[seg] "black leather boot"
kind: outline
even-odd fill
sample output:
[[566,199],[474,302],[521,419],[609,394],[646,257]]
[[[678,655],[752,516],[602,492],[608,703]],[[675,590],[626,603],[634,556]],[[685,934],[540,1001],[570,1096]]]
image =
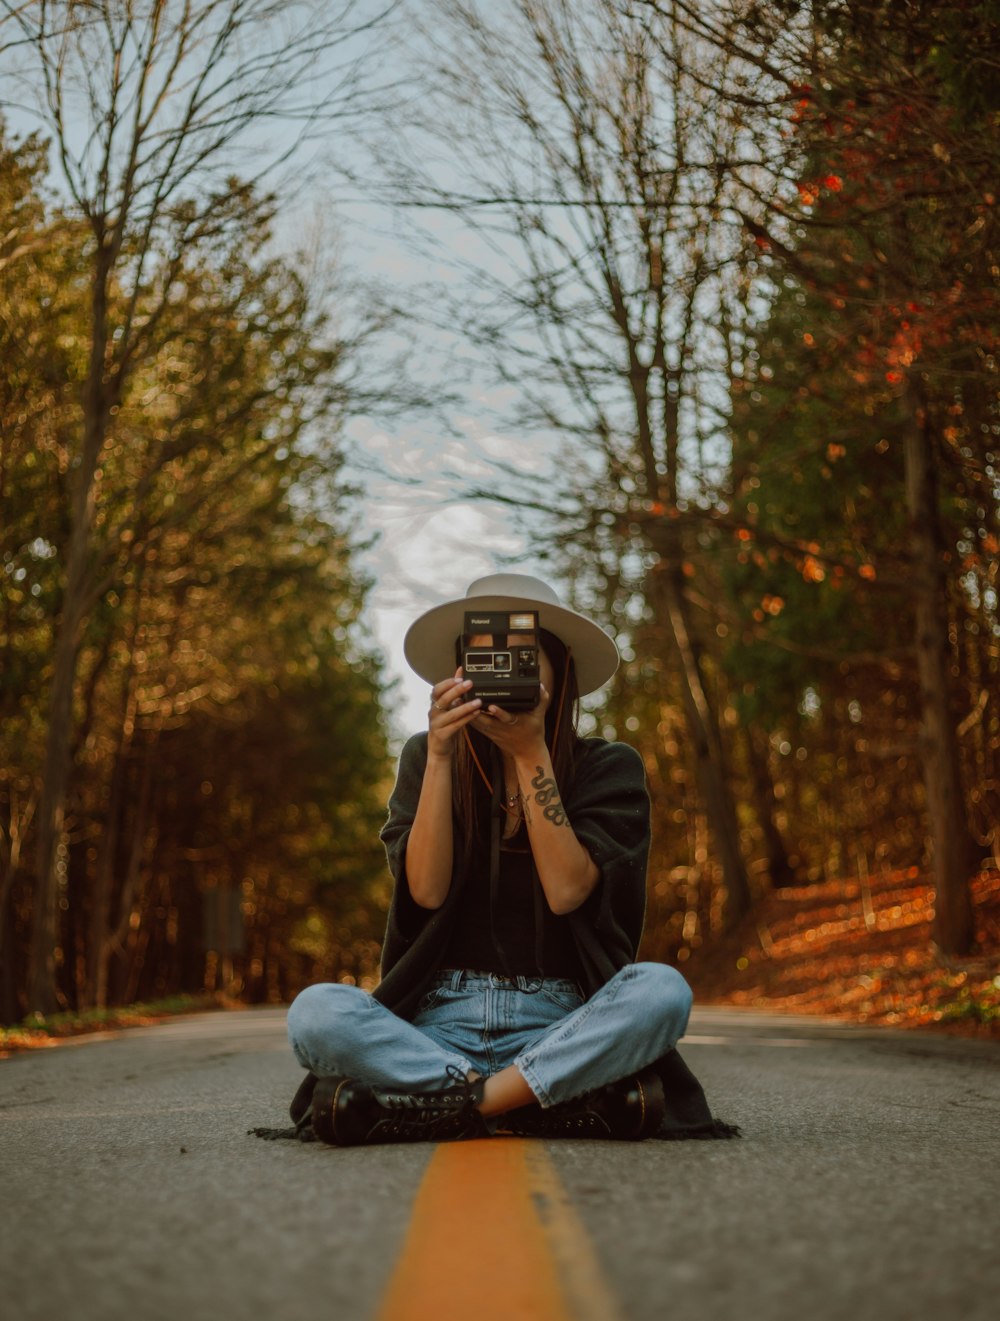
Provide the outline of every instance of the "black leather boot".
[[620,1080],[575,1099],[544,1109],[536,1104],[514,1110],[499,1116],[497,1132],[510,1135],[552,1138],[596,1138],[626,1140],[639,1140],[657,1133],[664,1115],[665,1107],[662,1083],[656,1071],[650,1068],[636,1075]]
[[410,1093],[376,1090],[357,1080],[336,1076],[318,1078],[312,1095],[311,1118],[313,1131],[320,1140],[331,1145],[348,1146],[395,1142],[438,1141],[490,1135],[476,1107],[483,1097],[484,1081],[469,1082],[464,1080],[445,1090],[432,1093]]

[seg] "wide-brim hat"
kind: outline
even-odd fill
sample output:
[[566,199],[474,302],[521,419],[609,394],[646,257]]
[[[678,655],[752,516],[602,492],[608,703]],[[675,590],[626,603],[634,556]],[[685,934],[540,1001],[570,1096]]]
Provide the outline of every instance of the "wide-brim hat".
[[599,625],[585,616],[562,605],[555,591],[540,579],[525,574],[501,573],[480,578],[470,584],[464,597],[434,607],[422,614],[409,628],[404,639],[404,655],[409,665],[419,676],[432,685],[453,674],[455,670],[455,640],[464,632],[464,616],[467,610],[497,611],[538,610],[539,627],[552,633],[570,648],[575,663],[579,693],[583,695],[597,690],[614,675],[620,661],[616,643]]

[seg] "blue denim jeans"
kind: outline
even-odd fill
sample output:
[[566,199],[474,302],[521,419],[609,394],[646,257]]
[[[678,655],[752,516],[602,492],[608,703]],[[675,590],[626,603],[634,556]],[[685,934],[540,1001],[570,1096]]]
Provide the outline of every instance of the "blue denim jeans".
[[671,1049],[685,1032],[692,999],[690,988],[677,970],[654,962],[627,965],[586,1002],[575,983],[553,979],[513,977],[459,970],[441,971],[423,996],[412,1023],[398,1017],[363,990],[344,984],[317,984],[306,989],[293,1001],[288,1014],[289,1039],[299,1063],[317,1073],[355,1077],[377,1088],[432,1092],[453,1085],[454,1070],[488,1076],[515,1064],[542,1107],[560,1103],[638,1071]]

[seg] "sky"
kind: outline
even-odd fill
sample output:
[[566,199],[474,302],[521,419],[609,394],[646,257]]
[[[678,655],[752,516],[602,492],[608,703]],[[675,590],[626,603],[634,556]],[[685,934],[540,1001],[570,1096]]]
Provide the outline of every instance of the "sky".
[[[362,472],[366,495],[362,508],[365,535],[376,535],[374,547],[362,556],[362,564],[374,580],[369,600],[369,623],[386,660],[387,676],[399,682],[390,702],[394,740],[426,726],[429,688],[405,663],[402,640],[408,627],[419,614],[442,602],[463,597],[472,580],[497,570],[500,559],[516,558],[521,571],[547,576],[529,557],[524,537],[512,530],[508,513],[502,505],[463,498],[459,479],[442,475],[443,463],[458,441],[444,441],[420,427],[403,427],[391,434],[361,417],[348,428],[348,452],[384,463],[384,475]],[[533,462],[530,441],[518,442],[527,462]],[[404,484],[403,478],[417,479],[417,485]]]
[[[364,181],[374,169],[364,144],[340,140],[332,151],[333,168],[282,217],[277,237],[293,250],[302,233],[301,217],[321,212],[341,275],[360,290],[369,280],[405,309],[425,309],[426,319],[404,332],[419,336],[408,370],[417,384],[454,393],[458,397],[440,410],[415,409],[391,419],[364,415],[351,418],[345,433],[348,476],[364,490],[359,533],[374,544],[360,556],[360,565],[372,580],[366,620],[385,659],[387,678],[396,684],[389,701],[392,742],[397,746],[412,732],[426,727],[429,689],[406,665],[402,647],[406,629],[421,612],[445,601],[463,597],[472,580],[498,570],[526,572],[550,580],[553,574],[533,557],[525,535],[513,527],[509,509],[501,502],[468,498],[469,488],[497,489],[501,479],[492,459],[514,464],[521,474],[544,484],[552,470],[558,444],[551,436],[511,434],[498,422],[512,397],[466,358],[458,363],[456,342],[446,323],[445,294],[460,288],[456,262],[480,263],[499,274],[501,258],[444,213],[398,209],[380,201]],[[382,79],[392,84],[397,64],[401,75],[410,52],[396,44],[379,63]],[[408,8],[419,8],[419,0],[407,0],[400,10],[404,23]],[[395,346],[387,342],[384,360],[389,363]],[[344,165],[356,176],[348,182],[341,172]]]
[[[502,502],[468,496],[471,489],[503,490],[494,459],[514,465],[523,476],[545,485],[556,449],[552,438],[511,434],[497,422],[509,395],[465,363],[456,369],[454,338],[436,323],[445,318],[443,292],[455,290],[457,277],[448,260],[429,262],[426,247],[409,242],[411,225],[391,208],[363,198],[354,186],[346,202],[333,187],[325,190],[324,229],[335,252],[333,279],[345,279],[359,299],[367,282],[392,293],[393,300],[408,308],[425,307],[427,319],[417,325],[420,342],[404,370],[420,389],[457,395],[448,406],[406,409],[389,418],[363,413],[350,417],[343,436],[347,480],[361,488],[356,536],[372,545],[358,555],[358,566],[371,580],[366,622],[385,659],[387,678],[396,685],[389,698],[391,739],[397,747],[409,734],[426,726],[429,686],[409,670],[403,655],[403,638],[410,623],[426,609],[463,596],[474,579],[500,569],[530,573],[548,580],[553,575],[533,558],[526,536],[513,526],[510,510]],[[293,252],[301,241],[302,217],[314,214],[315,196],[279,216],[277,243]],[[379,371],[391,370],[399,344],[388,338],[380,355],[377,346],[366,384],[371,387]],[[444,233],[445,220],[432,214],[420,217],[427,231]],[[455,252],[450,240],[442,251]]]

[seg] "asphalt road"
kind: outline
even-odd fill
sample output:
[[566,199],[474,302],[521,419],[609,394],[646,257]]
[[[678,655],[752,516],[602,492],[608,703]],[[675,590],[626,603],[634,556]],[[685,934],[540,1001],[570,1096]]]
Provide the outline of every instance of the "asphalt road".
[[[802,1018],[702,1008],[694,1013],[684,1055],[704,1083],[717,1114],[744,1127],[746,1138],[736,1142],[552,1143],[547,1148],[622,1315],[685,1321],[920,1321],[925,1318],[994,1321],[1000,1310],[997,1202],[1000,1189],[1000,1045],[921,1034],[857,1029]],[[340,1150],[246,1137],[250,1125],[280,1123],[299,1074],[286,1045],[281,1011],[256,1010],[199,1016],[0,1061],[0,1309],[6,1321],[217,1321],[218,1317],[289,1321],[373,1317],[393,1271],[431,1149],[426,1145]],[[469,1211],[489,1230],[489,1189]]]

